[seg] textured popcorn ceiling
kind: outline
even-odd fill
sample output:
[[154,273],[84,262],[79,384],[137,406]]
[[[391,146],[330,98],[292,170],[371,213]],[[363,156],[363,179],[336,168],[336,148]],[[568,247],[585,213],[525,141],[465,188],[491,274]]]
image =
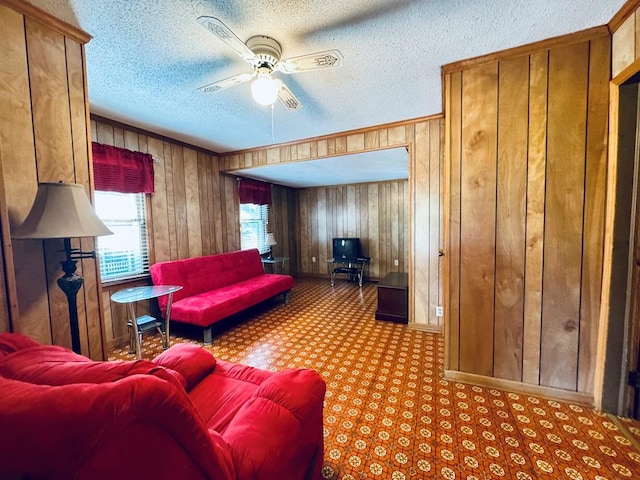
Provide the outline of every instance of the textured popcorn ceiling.
[[[94,37],[86,47],[90,105],[92,112],[219,152],[225,152],[333,133],[440,113],[442,109],[441,65],[604,24],[620,9],[625,0],[322,0],[30,0],[37,5],[77,25]],[[270,107],[259,106],[251,99],[249,83],[215,93],[199,93],[197,87],[243,72],[251,72],[251,67],[195,20],[199,15],[217,16],[243,41],[256,34],[268,35],[281,42],[284,58],[336,48],[344,54],[343,67],[286,76],[278,74],[304,105],[299,111],[289,112],[277,101],[272,115]]]

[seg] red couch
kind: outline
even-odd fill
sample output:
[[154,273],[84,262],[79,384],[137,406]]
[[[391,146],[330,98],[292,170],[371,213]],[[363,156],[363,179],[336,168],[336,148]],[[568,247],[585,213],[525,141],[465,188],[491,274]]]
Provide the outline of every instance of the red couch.
[[[150,267],[152,281],[156,285],[180,285],[184,288],[174,294],[171,312],[171,320],[201,326],[204,330],[204,344],[210,344],[212,339],[211,326],[216,322],[275,296],[283,294],[286,302],[288,293],[293,286],[293,279],[290,275],[265,274],[258,250],[253,249],[173,261],[159,262]],[[158,299],[161,310],[166,311],[167,296]]]
[[273,480],[320,479],[323,457],[322,412],[326,384],[315,371],[305,369],[270,372],[217,360],[204,348],[191,344],[175,345],[152,360],[96,362],[61,347],[40,344],[19,334],[1,333],[0,338],[0,478],[101,479],[216,479]]

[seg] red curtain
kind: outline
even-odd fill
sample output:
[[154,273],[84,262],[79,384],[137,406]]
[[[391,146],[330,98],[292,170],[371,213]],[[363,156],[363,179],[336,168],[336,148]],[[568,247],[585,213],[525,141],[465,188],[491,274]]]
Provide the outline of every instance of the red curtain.
[[150,154],[135,152],[122,148],[92,142],[93,161],[95,189],[102,191],[111,191],[123,193],[154,193],[154,176],[153,159]]
[[252,203],[261,205],[271,205],[271,189],[270,184],[267,183],[249,179],[241,179],[239,187],[239,198],[241,204]]

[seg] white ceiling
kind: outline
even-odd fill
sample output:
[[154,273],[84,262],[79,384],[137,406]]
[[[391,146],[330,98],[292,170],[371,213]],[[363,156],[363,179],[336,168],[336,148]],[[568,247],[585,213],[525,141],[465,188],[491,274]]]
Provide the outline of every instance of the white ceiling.
[[404,179],[408,179],[408,153],[404,147],[399,147],[321,159],[243,169],[230,172],[238,175],[296,188],[363,183]]
[[[94,39],[86,46],[89,99],[91,112],[221,153],[334,133],[442,113],[441,65],[604,24],[624,5],[622,0],[235,0],[28,0],[89,33]],[[302,103],[302,109],[291,113],[278,102],[272,111],[253,102],[248,83],[214,93],[200,93],[196,88],[241,73],[251,73],[251,67],[195,19],[202,15],[218,17],[243,41],[254,35],[268,35],[281,42],[284,58],[338,48],[344,56],[342,67],[280,76]]]

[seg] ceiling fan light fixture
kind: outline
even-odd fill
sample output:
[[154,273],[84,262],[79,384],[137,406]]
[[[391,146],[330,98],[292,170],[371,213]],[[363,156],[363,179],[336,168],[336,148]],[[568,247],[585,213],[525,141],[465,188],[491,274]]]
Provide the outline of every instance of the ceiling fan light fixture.
[[259,104],[267,106],[274,104],[277,99],[280,88],[280,81],[273,79],[269,73],[259,73],[256,79],[252,82],[251,87],[252,95],[255,101]]

